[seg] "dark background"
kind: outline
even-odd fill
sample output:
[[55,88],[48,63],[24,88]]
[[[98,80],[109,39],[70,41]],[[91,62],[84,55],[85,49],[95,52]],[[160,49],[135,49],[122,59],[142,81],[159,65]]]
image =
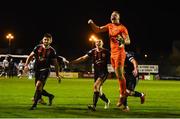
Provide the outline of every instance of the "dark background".
[[[173,1],[169,1],[141,0],[95,0],[94,1],[86,0],[80,1],[76,0],[72,1],[68,0],[62,0],[56,1],[52,0],[46,1],[27,1],[13,1],[1,2],[0,6],[0,48],[5,50],[8,46],[8,41],[6,38],[7,33],[12,33],[15,38],[12,42],[12,53],[15,54],[21,53],[22,54],[28,54],[31,52],[35,45],[37,45],[43,36],[45,32],[51,33],[53,37],[53,42],[52,46],[56,49],[58,54],[63,56],[69,59],[73,59],[82,55],[92,48],[92,44],[88,40],[90,36],[93,32],[87,22],[91,17],[97,25],[104,25],[110,22],[110,16],[113,10],[119,11],[121,15],[121,23],[125,25],[128,29],[131,40],[131,45],[126,48],[132,50],[141,54],[148,54],[149,56],[156,57],[167,54],[170,54],[172,51],[172,47],[173,41],[180,40],[179,31],[179,20],[180,22],[179,13],[179,6],[178,2]],[[104,39],[106,49],[109,48],[108,33],[102,33],[97,35],[103,39]],[[16,52],[17,49],[22,49],[21,52]]]

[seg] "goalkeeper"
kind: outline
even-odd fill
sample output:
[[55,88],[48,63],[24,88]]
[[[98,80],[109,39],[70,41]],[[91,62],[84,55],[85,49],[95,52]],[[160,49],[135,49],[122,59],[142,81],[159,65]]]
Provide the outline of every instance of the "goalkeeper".
[[88,22],[92,28],[94,32],[98,33],[103,32],[108,32],[109,34],[110,39],[111,57],[111,61],[112,67],[113,67],[115,71],[116,77],[119,83],[120,92],[119,99],[117,105],[119,107],[123,104],[124,100],[126,97],[127,96],[126,91],[126,80],[124,76],[124,64],[126,56],[125,51],[125,45],[129,45],[130,44],[130,40],[127,28],[120,22],[120,13],[117,11],[113,11],[111,15],[111,23],[105,24],[107,25],[100,26],[96,25],[93,21],[93,20],[90,19]]

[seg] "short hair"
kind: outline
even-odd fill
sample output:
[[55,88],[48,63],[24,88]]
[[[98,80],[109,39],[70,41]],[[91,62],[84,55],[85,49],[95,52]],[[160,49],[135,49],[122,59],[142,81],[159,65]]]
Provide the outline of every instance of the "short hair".
[[[52,35],[50,33],[46,33],[45,32],[44,37],[50,38],[52,43]],[[43,39],[39,41],[39,44],[43,44]]]
[[45,33],[44,36],[45,37],[51,38],[52,40],[52,35],[49,33]]
[[114,10],[113,13],[116,13],[120,15],[119,11]]

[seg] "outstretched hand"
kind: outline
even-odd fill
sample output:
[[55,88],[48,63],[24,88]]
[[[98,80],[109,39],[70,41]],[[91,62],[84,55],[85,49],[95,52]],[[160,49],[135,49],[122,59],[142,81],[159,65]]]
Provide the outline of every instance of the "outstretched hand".
[[89,19],[88,22],[88,24],[94,23],[92,19]]
[[119,36],[118,34],[117,39],[119,43],[119,47],[123,47],[125,43],[125,42],[122,36],[120,34]]

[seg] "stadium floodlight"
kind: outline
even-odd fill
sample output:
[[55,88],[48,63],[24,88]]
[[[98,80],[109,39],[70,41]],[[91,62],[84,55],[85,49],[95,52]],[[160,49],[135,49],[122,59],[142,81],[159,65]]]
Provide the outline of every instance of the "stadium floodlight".
[[91,35],[91,37],[89,39],[90,42],[93,42],[97,41],[97,37],[93,35]]
[[9,43],[8,44],[8,52],[10,55],[11,51],[11,40],[15,38],[14,37],[10,32],[7,36],[6,34],[6,38],[7,38]]
[[91,45],[92,49],[94,46],[94,42],[97,41],[97,37],[95,35],[91,35],[89,39],[90,43],[91,41],[92,47]]

